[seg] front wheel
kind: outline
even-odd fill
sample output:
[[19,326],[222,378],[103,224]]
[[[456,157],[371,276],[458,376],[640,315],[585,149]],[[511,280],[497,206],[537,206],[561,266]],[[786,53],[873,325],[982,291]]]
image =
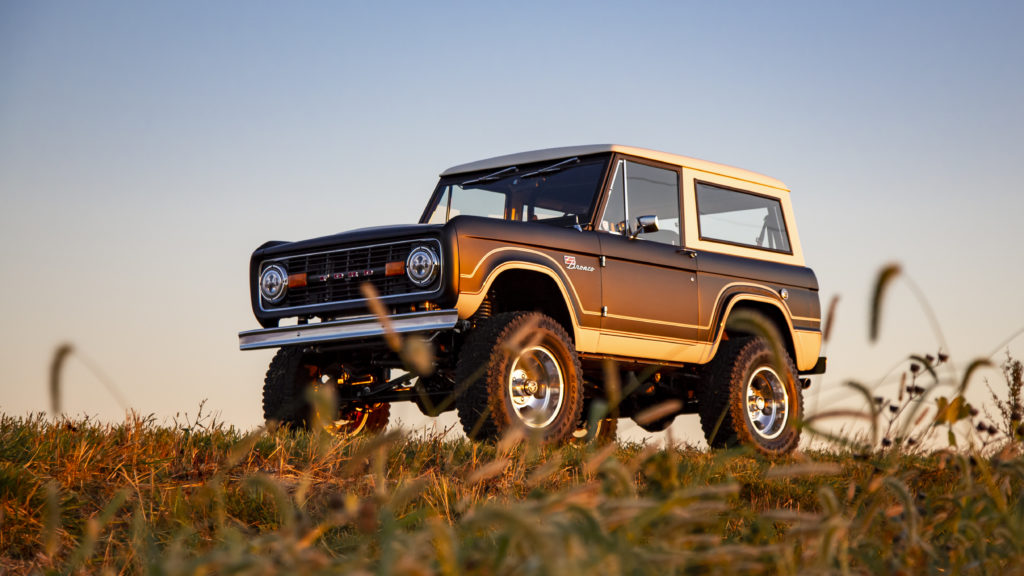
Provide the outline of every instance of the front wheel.
[[[274,422],[300,429],[308,429],[313,423],[320,423],[328,433],[343,437],[382,431],[388,424],[390,408],[388,403],[366,404],[335,401],[330,414],[318,414],[316,403],[310,401],[317,389],[324,386],[337,386],[337,375],[325,371],[321,365],[299,348],[287,347],[278,350],[269,366],[264,383],[263,396],[264,417],[269,422]],[[338,393],[328,398],[336,399]]]
[[472,438],[499,438],[512,428],[518,428],[546,443],[556,444],[568,440],[576,430],[582,410],[582,370],[572,342],[562,326],[548,316],[534,312],[513,312],[497,315],[470,334],[458,360],[455,384],[465,390],[456,400],[458,414],[467,435]]
[[776,360],[774,350],[766,339],[759,337],[746,337],[724,342],[712,367],[710,381],[705,382],[699,400],[701,425],[711,448],[730,447],[742,444],[749,445],[766,454],[779,455],[792,451],[799,443],[800,433],[799,424],[803,416],[803,401],[795,365],[784,349]]

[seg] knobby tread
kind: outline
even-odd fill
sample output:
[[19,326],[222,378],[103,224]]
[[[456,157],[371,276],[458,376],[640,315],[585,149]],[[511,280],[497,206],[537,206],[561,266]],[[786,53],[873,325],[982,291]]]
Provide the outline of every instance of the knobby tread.
[[513,357],[503,347],[523,327],[535,322],[536,330],[549,332],[554,338],[553,343],[559,343],[564,348],[570,365],[562,367],[566,381],[566,392],[561,414],[542,435],[542,442],[559,443],[569,439],[576,428],[582,409],[582,367],[573,347],[572,341],[562,326],[548,316],[535,312],[518,312],[499,313],[470,333],[460,353],[456,369],[456,385],[462,391],[455,401],[460,421],[467,436],[478,439],[491,439],[499,437],[517,423],[506,404],[505,373]]
[[729,407],[731,382],[729,375],[735,362],[735,357],[740,346],[748,338],[727,340],[722,343],[710,368],[708,377],[701,388],[699,399],[699,415],[704,436],[711,448],[724,448],[738,444]]
[[745,393],[747,372],[745,368],[757,362],[759,356],[765,356],[770,360],[773,354],[771,346],[761,338],[752,338],[742,346],[737,355],[737,359],[730,372],[731,391],[730,416],[739,443],[752,446],[761,452],[770,455],[784,454],[793,450],[799,442],[800,436],[799,423],[803,417],[803,398],[797,376],[797,370],[793,361],[788,354],[783,353],[782,365],[789,374],[778,374],[784,378],[788,396],[797,398],[787,415],[786,429],[776,438],[769,440],[758,438],[747,424],[745,413],[746,407]]
[[700,400],[700,416],[702,428],[710,446],[714,448],[726,448],[746,444],[768,455],[784,454],[795,448],[799,441],[800,431],[797,423],[801,421],[803,413],[803,399],[797,377],[795,364],[788,354],[783,354],[782,363],[788,375],[779,374],[785,379],[789,396],[796,399],[787,416],[787,429],[777,438],[767,440],[756,436],[747,423],[745,391],[748,377],[755,367],[770,361],[773,352],[769,343],[759,337],[745,337],[733,339],[723,344],[711,368],[710,379],[703,388]]
[[308,415],[308,405],[303,395],[303,391],[296,384],[295,374],[301,364],[302,352],[299,348],[280,348],[274,356],[268,368],[264,382],[262,403],[265,420],[277,422],[295,427],[305,427]]
[[[286,347],[278,349],[269,366],[264,381],[262,402],[265,421],[275,421],[282,425],[298,429],[308,429],[310,425],[311,407],[306,395],[306,386],[311,382],[305,382],[297,376],[304,366],[302,349],[297,347]],[[390,417],[390,406],[387,402],[375,405],[366,412],[366,421],[360,433],[378,433],[386,428]]]

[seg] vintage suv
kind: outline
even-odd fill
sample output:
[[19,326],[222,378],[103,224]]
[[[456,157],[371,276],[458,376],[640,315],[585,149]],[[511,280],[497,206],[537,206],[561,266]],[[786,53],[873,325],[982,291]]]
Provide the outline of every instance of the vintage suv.
[[524,152],[455,166],[443,172],[418,224],[362,229],[305,241],[265,243],[252,254],[250,266],[251,305],[262,328],[239,334],[241,349],[278,348],[264,383],[263,406],[266,419],[302,427],[313,421],[309,388],[331,387],[337,408],[329,426],[340,433],[381,430],[387,423],[390,402],[413,401],[430,416],[454,408],[470,438],[494,437],[518,427],[543,441],[557,443],[577,437],[613,437],[617,417],[632,417],[648,430],[665,429],[679,413],[698,413],[711,447],[745,444],[767,453],[786,453],[798,445],[807,375],[824,373],[818,280],[804,262],[787,187],[775,179],[741,169],[672,154],[618,145],[590,145]]

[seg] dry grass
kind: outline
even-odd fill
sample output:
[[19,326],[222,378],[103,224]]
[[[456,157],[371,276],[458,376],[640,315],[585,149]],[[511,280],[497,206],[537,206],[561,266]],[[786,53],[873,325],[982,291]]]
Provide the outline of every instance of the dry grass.
[[762,573],[996,572],[1024,566],[1024,458],[1011,449],[986,457],[945,451],[929,454],[890,450],[867,453],[824,450],[771,461],[743,452],[705,452],[683,447],[663,449],[634,444],[553,449],[515,440],[491,444],[394,434],[351,440],[282,430],[245,435],[216,423],[163,426],[136,416],[119,425],[5,416],[0,419],[0,563],[5,573],[55,572],[258,573],[374,572],[384,574],[471,573]]

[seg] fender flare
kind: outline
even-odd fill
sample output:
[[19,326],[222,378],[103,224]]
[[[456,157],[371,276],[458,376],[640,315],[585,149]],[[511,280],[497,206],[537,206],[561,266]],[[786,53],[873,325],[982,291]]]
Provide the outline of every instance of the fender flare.
[[[480,259],[470,274],[460,274],[460,291],[456,305],[460,319],[467,319],[475,313],[494,283],[503,273],[513,270],[523,270],[542,274],[552,279],[560,292],[569,314],[574,338],[579,341],[581,324],[580,317],[588,312],[583,309],[571,280],[560,268],[557,261],[547,254],[534,250],[516,247],[503,247],[493,250]],[[464,289],[467,281],[472,281],[476,278],[482,278],[479,288],[471,292]]]
[[[734,308],[739,304],[747,302],[754,302],[772,307],[779,312],[787,325],[777,327],[783,332],[781,336],[786,340],[787,347],[795,355],[797,351],[792,318],[789,310],[774,292],[764,287],[747,285],[743,288],[737,287],[729,292],[731,293],[719,299],[720,305],[716,304],[716,316],[712,323],[713,334],[705,361],[710,362],[716,355],[724,336],[728,320]],[[756,292],[751,292],[751,288],[755,288]],[[798,360],[795,356],[794,363]]]

